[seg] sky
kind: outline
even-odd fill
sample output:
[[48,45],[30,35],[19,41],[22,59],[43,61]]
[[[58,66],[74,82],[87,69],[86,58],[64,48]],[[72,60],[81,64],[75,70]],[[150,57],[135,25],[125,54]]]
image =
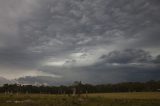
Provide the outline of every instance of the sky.
[[87,83],[99,84],[100,83],[113,83],[131,81],[137,81],[160,80],[160,11],[160,0],[0,0],[0,77],[2,77],[11,80],[16,79],[22,83],[35,83],[58,84],[64,84],[76,81],[81,81]]

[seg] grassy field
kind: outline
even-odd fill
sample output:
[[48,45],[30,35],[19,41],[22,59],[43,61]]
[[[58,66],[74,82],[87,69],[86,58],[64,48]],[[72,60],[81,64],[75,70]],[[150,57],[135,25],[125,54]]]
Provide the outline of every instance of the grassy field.
[[75,97],[64,95],[56,95],[38,94],[11,94],[6,95],[4,94],[0,94],[0,106],[160,106],[160,92],[152,92],[144,93],[146,92],[143,92],[139,93],[113,93],[95,94],[82,95],[79,97],[75,96]]

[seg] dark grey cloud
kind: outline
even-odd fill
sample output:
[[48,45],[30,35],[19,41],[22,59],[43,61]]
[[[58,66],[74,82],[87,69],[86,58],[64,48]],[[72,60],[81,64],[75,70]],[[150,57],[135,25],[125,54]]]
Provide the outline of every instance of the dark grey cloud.
[[126,50],[118,51],[113,51],[106,55],[101,56],[101,59],[105,61],[107,62],[105,63],[123,63],[121,64],[130,63],[147,63],[152,61],[152,57],[149,52],[143,51],[145,50],[135,49],[124,49]]
[[154,62],[159,64],[160,62],[160,55],[159,55],[155,58]]
[[[83,80],[91,81],[95,76],[99,77],[102,75],[104,80],[108,78],[114,82],[114,79],[108,76],[114,75],[122,77],[117,77],[117,80],[123,77],[123,72],[115,71],[113,70],[126,70],[128,74],[124,76],[130,76],[129,70],[141,70],[135,63],[143,66],[142,70],[148,65],[155,68],[149,70],[158,70],[156,65],[151,61],[156,61],[157,64],[158,58],[154,60],[156,54],[160,54],[159,48],[160,14],[159,15],[160,8],[160,4],[158,0],[102,0],[47,0],[7,0],[3,1],[1,0],[0,3],[0,70],[1,68],[0,75],[8,77],[7,74],[13,74],[17,70],[25,75],[28,71],[35,70],[41,72],[60,74],[62,76],[66,74],[65,80],[72,78],[72,80],[77,78],[82,79],[77,75],[85,76]],[[146,74],[154,78],[154,72]],[[111,70],[109,71],[98,71],[97,67],[101,67],[99,70]],[[122,66],[117,66],[113,63],[122,64]],[[81,53],[86,56],[81,57]],[[106,64],[111,64],[111,66],[106,66]],[[133,68],[132,64],[133,62],[135,66]],[[51,66],[47,66],[49,62]],[[138,71],[134,74],[139,73]],[[145,50],[150,52],[143,51]],[[16,74],[12,76],[16,76]]]
[[57,80],[62,83],[71,83],[76,80],[85,82],[86,83],[108,83],[112,82],[112,83],[128,81],[145,81],[154,79],[155,80],[160,80],[159,78],[160,72],[159,73],[160,67],[159,69],[159,64],[155,63],[155,61],[158,61],[159,57],[158,55],[156,59],[155,59],[151,57],[150,53],[146,51],[138,49],[124,49],[126,50],[116,51],[112,51],[109,53],[105,55],[100,56],[99,61],[94,64],[85,66],[82,66],[78,67],[73,65],[70,67],[63,66],[61,67],[51,66],[47,66],[40,69],[42,71],[46,71],[53,74],[59,75],[62,77],[61,78]]
[[20,79],[17,80],[20,81],[24,83],[27,83],[32,84],[36,82],[41,84],[46,83],[53,85],[56,84],[56,85],[65,84],[70,84],[74,82],[75,80],[77,81],[81,81],[85,83],[99,84],[104,83],[115,83],[120,82],[137,81],[141,81],[156,80],[160,80],[159,77],[160,73],[159,72],[159,66],[154,64],[150,64],[132,65],[124,65],[104,64],[96,64],[94,65],[85,67],[71,68],[57,68],[57,69],[54,67],[45,67],[45,71],[48,71],[48,73],[57,74],[63,76],[60,78],[42,77],[28,77]]
[[[44,45],[48,47],[50,42],[50,45],[54,46],[58,49],[60,48],[64,49],[64,46],[67,46],[68,49],[74,49],[75,47],[91,45],[100,44],[104,43],[105,44],[116,42],[120,39],[120,40],[125,39],[133,39],[140,40],[139,46],[144,39],[150,39],[151,34],[155,33],[155,27],[157,32],[159,28],[159,22],[157,17],[159,17],[159,6],[156,4],[149,1],[144,0],[138,1],[120,1],[116,2],[112,1],[106,1],[102,0],[98,1],[94,0],[92,2],[88,0],[82,1],[74,0],[64,1],[62,0],[58,1],[46,1],[41,3],[41,7],[37,11],[33,12],[32,18],[21,23],[22,27],[21,32],[23,34],[27,34],[25,41],[28,42],[32,42],[34,46],[39,46]],[[60,45],[60,42],[64,42],[65,45]],[[154,39],[159,36],[154,34]],[[138,36],[136,34],[144,34]],[[151,33],[145,36],[149,32]],[[141,36],[145,37],[141,39]],[[154,44],[154,40],[153,42],[152,44]],[[53,44],[51,43],[56,42]],[[148,41],[151,42],[153,41]]]

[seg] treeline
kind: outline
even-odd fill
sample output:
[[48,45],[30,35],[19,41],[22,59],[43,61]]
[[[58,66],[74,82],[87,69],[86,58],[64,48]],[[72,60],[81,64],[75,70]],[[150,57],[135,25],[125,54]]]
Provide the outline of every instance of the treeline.
[[72,94],[74,92],[79,94],[84,93],[100,93],[117,92],[152,92],[160,91],[160,81],[149,81],[147,82],[143,82],[145,83],[139,82],[129,82],[113,84],[105,84],[99,85],[83,84],[80,82],[75,82],[73,85],[69,86],[37,86],[29,85],[11,84],[4,84],[4,85],[0,87],[0,93],[37,93],[54,94]]

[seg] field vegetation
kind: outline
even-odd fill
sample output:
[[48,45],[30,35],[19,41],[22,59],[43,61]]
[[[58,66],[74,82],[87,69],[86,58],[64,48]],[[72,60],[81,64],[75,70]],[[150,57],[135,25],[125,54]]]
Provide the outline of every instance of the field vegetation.
[[109,93],[91,94],[84,94],[72,96],[73,95],[67,96],[69,95],[64,95],[46,94],[0,94],[0,106],[160,106],[160,92],[134,92],[130,93]]

